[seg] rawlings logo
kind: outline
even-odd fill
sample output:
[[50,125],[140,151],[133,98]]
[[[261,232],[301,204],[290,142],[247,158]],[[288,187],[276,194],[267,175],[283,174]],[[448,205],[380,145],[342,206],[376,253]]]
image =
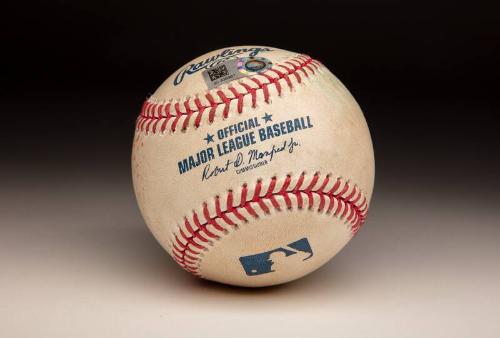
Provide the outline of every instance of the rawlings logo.
[[216,55],[214,55],[198,63],[192,64],[177,74],[174,80],[174,84],[175,86],[179,84],[183,81],[185,77],[193,74],[201,70],[212,67],[224,61],[232,58],[238,55],[249,52],[249,57],[253,57],[257,55],[261,52],[273,51],[269,48],[263,47],[252,47],[254,48],[231,49],[226,49]]

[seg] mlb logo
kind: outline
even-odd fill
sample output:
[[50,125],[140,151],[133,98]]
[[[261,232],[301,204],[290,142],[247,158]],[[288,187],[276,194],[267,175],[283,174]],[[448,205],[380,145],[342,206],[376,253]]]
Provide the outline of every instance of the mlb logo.
[[288,259],[290,256],[297,255],[301,255],[305,257],[300,261],[305,261],[309,259],[313,256],[313,251],[306,237],[285,246],[261,253],[247,256],[240,257],[239,259],[245,271],[248,276],[254,276],[273,272],[279,270],[277,262]]

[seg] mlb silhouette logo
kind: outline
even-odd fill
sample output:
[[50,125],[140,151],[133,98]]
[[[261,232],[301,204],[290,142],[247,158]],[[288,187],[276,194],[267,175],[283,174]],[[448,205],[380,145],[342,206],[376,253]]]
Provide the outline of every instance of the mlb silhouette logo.
[[313,251],[306,237],[289,244],[285,247],[276,248],[276,249],[261,253],[247,256],[243,256],[239,259],[245,271],[248,276],[254,276],[273,272],[278,269],[276,263],[293,255],[300,254],[307,257],[303,258],[302,261],[309,260],[313,255]]

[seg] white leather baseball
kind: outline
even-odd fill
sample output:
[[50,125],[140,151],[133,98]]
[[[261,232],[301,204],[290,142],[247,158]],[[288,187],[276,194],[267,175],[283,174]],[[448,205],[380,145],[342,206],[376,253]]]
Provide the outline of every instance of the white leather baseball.
[[227,284],[254,287],[284,283],[301,277],[320,267],[340,251],[359,229],[365,220],[374,182],[374,158],[370,134],[361,110],[349,92],[325,66],[308,56],[270,47],[242,46],[218,50],[205,54],[185,65],[167,79],[145,103],[137,121],[132,156],[133,182],[139,206],[145,221],[158,241],[183,268],[197,276]]

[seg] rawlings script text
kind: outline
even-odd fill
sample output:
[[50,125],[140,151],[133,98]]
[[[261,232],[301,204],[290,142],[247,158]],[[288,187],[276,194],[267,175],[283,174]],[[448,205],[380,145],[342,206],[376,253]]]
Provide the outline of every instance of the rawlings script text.
[[252,57],[257,56],[258,53],[263,52],[272,51],[271,49],[264,47],[254,47],[252,48],[231,49],[226,49],[219,53],[220,54],[213,55],[206,59],[198,63],[194,63],[179,72],[176,76],[174,80],[174,85],[176,86],[182,82],[185,77],[193,74],[201,70],[212,67],[219,64],[224,61],[235,57],[238,55],[245,53],[249,53],[248,56]]

